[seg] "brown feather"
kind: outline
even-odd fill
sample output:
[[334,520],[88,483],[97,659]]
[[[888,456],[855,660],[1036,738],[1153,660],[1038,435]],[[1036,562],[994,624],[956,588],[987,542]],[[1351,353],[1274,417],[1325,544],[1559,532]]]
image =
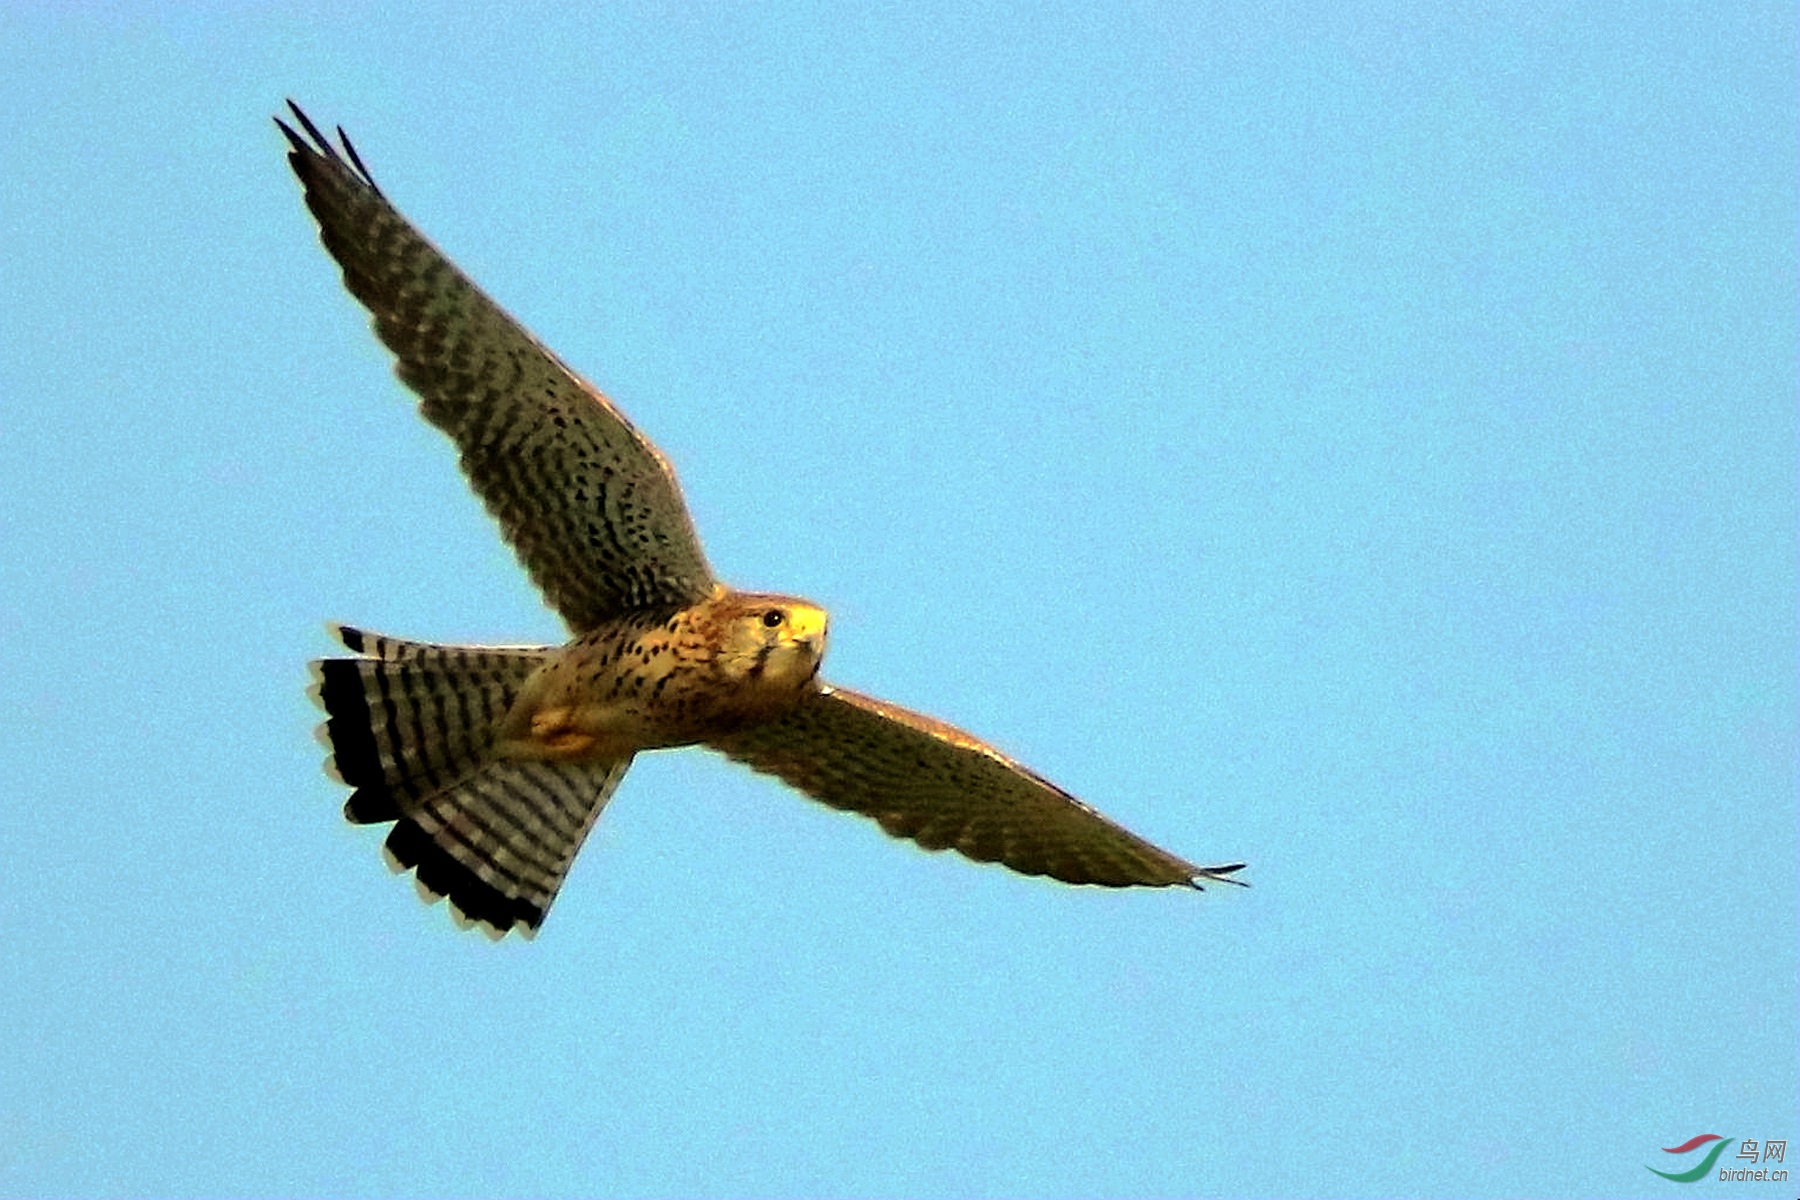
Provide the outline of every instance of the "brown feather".
[[578,633],[631,610],[689,605],[709,595],[715,583],[668,462],[599,390],[580,377],[486,296],[386,200],[345,138],[341,155],[296,106],[306,137],[277,120],[293,148],[289,158],[328,250],[341,267],[347,289],[370,310],[378,337],[397,356],[397,375],[420,396],[422,413],[456,442],[465,473],[549,602]]
[[1201,886],[1203,882],[1241,883],[1226,877],[1244,864],[1199,867],[1138,837],[1035,773],[960,729],[889,703],[840,688],[820,688],[782,719],[710,741],[711,747],[759,771],[776,776],[825,804],[873,818],[891,835],[910,839],[929,850],[954,849],[968,858],[1071,883],[1111,886]]

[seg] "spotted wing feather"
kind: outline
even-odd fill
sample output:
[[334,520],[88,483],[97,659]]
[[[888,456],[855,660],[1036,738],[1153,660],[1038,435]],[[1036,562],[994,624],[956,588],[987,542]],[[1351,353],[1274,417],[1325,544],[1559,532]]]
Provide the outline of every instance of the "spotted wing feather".
[[289,160],[321,229],[321,240],[342,269],[347,289],[370,310],[378,337],[397,357],[397,374],[420,396],[422,414],[456,441],[465,473],[542,591],[573,629],[584,632],[628,610],[689,605],[710,593],[714,581],[668,462],[600,391],[577,375],[483,293],[387,201],[340,129],[338,150],[297,107],[291,106],[303,132],[276,120],[292,147]]
[[1046,780],[963,731],[892,704],[840,688],[820,688],[787,717],[710,742],[715,749],[762,772],[772,774],[827,805],[873,818],[890,835],[910,839],[929,850],[954,849],[972,860],[999,863],[1023,874],[1045,875],[1074,884],[1166,886],[1223,882],[1244,864],[1201,868],[1161,849],[1125,829]]

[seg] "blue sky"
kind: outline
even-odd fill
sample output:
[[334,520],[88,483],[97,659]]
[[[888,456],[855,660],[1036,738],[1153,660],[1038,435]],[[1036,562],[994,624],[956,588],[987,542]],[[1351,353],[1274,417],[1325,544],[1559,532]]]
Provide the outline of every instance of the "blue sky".
[[[656,8],[364,11],[6,7],[0,25],[0,694],[13,718],[0,763],[0,1194],[1651,1195],[1676,1189],[1644,1171],[1693,1134],[1789,1139],[1796,1130],[1796,24],[1791,4],[1569,6],[1514,16],[1302,3],[1243,13],[1197,6]],[[437,640],[555,640],[561,632],[460,480],[449,444],[420,420],[318,245],[268,118],[288,95],[350,131],[389,196],[507,307],[613,396],[675,461],[714,565],[733,583],[812,596],[835,614],[828,676],[972,728],[1137,830],[1198,862],[1248,860],[1248,892],[1072,890],[926,854],[700,751],[647,756],[631,771],[534,945],[462,936],[382,868],[376,833],[343,824],[302,691],[327,618]]]

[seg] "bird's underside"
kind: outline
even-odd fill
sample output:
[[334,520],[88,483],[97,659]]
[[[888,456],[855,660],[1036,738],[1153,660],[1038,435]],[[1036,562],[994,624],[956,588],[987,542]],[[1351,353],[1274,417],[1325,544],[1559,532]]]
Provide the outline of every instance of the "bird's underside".
[[326,712],[327,769],[353,790],[344,810],[353,823],[393,823],[385,849],[395,869],[413,869],[423,894],[450,897],[454,914],[497,935],[537,930],[587,833],[638,752],[697,743],[782,780],[827,805],[875,819],[889,835],[1074,884],[1161,886],[1229,882],[1242,863],[1200,868],[1143,840],[974,737],[930,718],[818,680],[826,639],[825,611],[799,598],[736,592],[713,578],[669,464],[613,404],[489,300],[389,204],[340,129],[336,147],[292,104],[299,131],[277,119],[322,238],[427,418],[457,444],[464,472],[536,583],[577,636],[564,647],[431,646],[339,628],[348,656],[316,662],[314,695]]

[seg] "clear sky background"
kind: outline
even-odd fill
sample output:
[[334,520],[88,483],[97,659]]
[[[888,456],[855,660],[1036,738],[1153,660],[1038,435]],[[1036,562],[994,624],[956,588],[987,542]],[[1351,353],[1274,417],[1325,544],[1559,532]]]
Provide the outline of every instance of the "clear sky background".
[[[1792,4],[1568,6],[1509,18],[1331,3],[1266,6],[752,7],[372,11],[7,5],[0,13],[0,650],[0,1194],[1647,1195],[1679,1192],[1644,1170],[1692,1134],[1792,1139],[1796,1122],[1796,29]],[[558,640],[561,632],[460,480],[449,443],[421,421],[318,244],[269,118],[288,94],[351,133],[388,194],[491,293],[613,396],[675,461],[714,565],[736,584],[810,595],[835,613],[828,676],[970,727],[1149,837],[1201,862],[1248,860],[1248,892],[1067,889],[917,850],[699,750],[640,759],[533,945],[461,934],[381,865],[378,833],[343,823],[302,690],[327,617],[433,640]]]

